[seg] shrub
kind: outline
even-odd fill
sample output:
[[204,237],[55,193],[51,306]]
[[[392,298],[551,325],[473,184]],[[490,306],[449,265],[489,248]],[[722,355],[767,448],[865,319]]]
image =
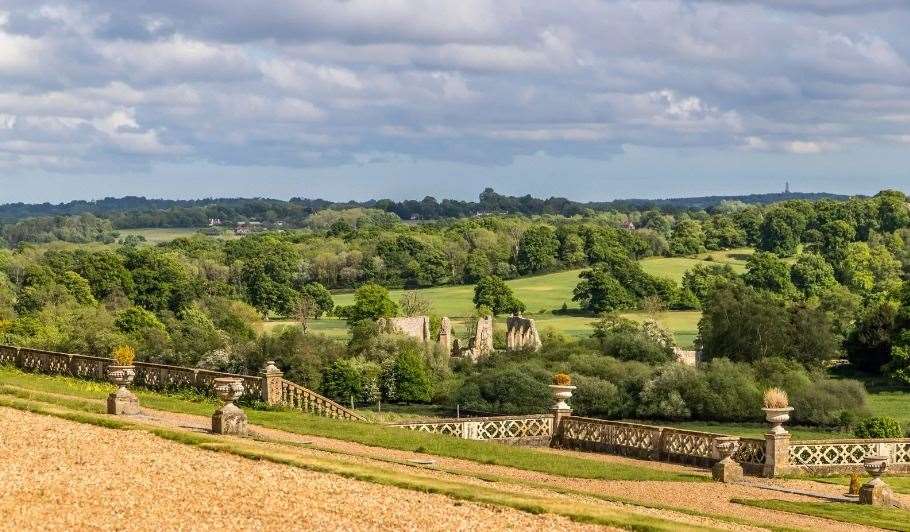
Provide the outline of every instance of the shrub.
[[572,381],[570,375],[563,373],[555,373],[552,380],[554,385],[560,385],[565,386],[570,385]]
[[773,387],[765,390],[763,397],[763,406],[766,408],[787,408],[789,405],[789,398],[786,391],[776,387]]
[[571,401],[572,406],[578,415],[613,417],[620,415],[621,411],[621,396],[617,386],[610,382],[594,377],[578,376],[575,380],[577,389]]
[[903,429],[900,423],[896,420],[889,417],[884,416],[880,417],[869,417],[864,419],[854,427],[854,435],[858,438],[901,438],[903,435]]
[[118,366],[131,366],[135,358],[135,350],[131,347],[127,345],[120,345],[114,349],[112,354]]

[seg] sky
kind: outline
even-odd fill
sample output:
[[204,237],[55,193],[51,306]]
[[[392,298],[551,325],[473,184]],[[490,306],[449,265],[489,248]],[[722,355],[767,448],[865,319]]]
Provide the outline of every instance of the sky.
[[0,202],[56,202],[127,195],[167,198],[250,197],[351,199],[474,198],[488,185],[505,194],[599,200],[781,191],[788,180],[792,190],[871,194],[883,188],[910,188],[910,0],[559,0],[382,0],[108,0],[82,1],[0,0]]

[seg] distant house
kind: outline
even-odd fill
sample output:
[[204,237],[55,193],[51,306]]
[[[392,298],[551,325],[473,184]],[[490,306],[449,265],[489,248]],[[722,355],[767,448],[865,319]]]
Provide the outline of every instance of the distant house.
[[245,235],[266,230],[261,221],[247,221],[245,222],[238,222],[234,230],[235,235]]
[[635,230],[636,228],[635,224],[630,220],[625,220],[621,225],[622,228],[629,230]]
[[211,227],[224,225],[222,219],[218,218],[210,218],[209,221],[209,226]]

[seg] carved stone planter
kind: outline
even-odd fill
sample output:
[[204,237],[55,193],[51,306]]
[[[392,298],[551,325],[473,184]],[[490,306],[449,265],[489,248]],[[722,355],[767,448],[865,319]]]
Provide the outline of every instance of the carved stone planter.
[[107,376],[110,381],[118,386],[117,390],[109,395],[107,399],[107,413],[117,415],[136,415],[140,412],[139,407],[138,398],[126,388],[133,382],[136,374],[135,366],[125,366],[109,365],[107,368]]
[[244,388],[242,379],[231,377],[214,378],[213,386],[217,396],[226,403],[212,415],[212,431],[218,434],[247,435],[247,418],[244,412],[232,402],[242,397]]
[[782,425],[789,420],[793,407],[785,407],[783,408],[762,408],[766,415],[766,419],[771,425],[770,433],[777,435],[789,434]]
[[718,437],[714,439],[714,446],[720,459],[712,468],[712,477],[715,481],[724,482],[737,482],[742,480],[744,474],[742,466],[733,459],[733,456],[740,447],[740,437]]
[[860,488],[859,501],[862,504],[866,504],[878,506],[899,506],[891,489],[881,478],[888,466],[888,457],[877,455],[865,456],[863,464],[865,469],[872,479]]
[[571,385],[561,385],[553,384],[548,386],[551,390],[554,398],[556,402],[551,409],[554,410],[571,410],[571,407],[565,402],[572,397],[572,392],[578,387]]

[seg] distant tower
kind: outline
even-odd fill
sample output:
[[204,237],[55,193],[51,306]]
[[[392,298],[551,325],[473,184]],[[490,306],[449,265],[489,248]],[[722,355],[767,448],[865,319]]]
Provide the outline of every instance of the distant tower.
[[785,185],[785,189],[784,193],[786,194],[790,194],[790,190],[789,181],[786,181]]

